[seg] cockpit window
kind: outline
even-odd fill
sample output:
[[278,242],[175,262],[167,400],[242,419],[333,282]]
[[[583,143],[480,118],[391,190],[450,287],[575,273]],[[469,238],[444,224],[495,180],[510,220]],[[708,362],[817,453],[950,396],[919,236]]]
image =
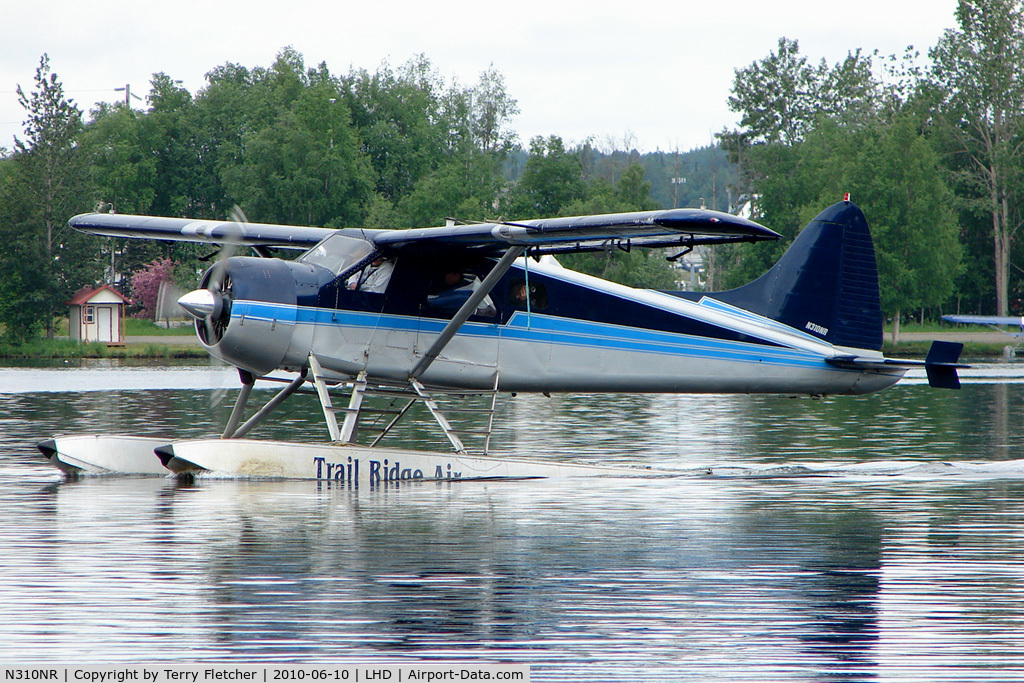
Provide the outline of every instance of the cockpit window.
[[298,258],[298,261],[328,269],[336,275],[340,274],[351,267],[374,251],[374,246],[368,241],[333,233]]

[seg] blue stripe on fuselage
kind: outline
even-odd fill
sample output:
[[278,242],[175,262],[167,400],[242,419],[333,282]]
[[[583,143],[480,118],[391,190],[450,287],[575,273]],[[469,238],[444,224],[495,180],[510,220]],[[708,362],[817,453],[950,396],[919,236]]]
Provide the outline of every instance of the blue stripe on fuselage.
[[[506,340],[668,355],[676,355],[743,362],[822,367],[823,357],[807,351],[774,345],[741,342],[673,333],[518,311],[504,324],[469,321],[462,326],[457,336]],[[306,307],[244,300],[233,302],[232,318],[271,320],[288,323],[357,328],[382,332],[394,331],[429,334],[439,334],[447,320],[337,309]]]

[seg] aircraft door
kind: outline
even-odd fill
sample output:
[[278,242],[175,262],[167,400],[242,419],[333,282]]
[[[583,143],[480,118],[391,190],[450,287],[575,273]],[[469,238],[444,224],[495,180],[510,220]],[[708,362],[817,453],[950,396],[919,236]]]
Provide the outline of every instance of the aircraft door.
[[[480,285],[494,264],[493,260],[474,257],[431,258],[408,256],[400,260],[393,277],[393,285],[389,290],[389,310],[400,311],[416,316],[411,337],[405,336],[402,341],[408,350],[411,342],[411,360],[417,363],[431,347],[447,324]],[[449,378],[479,377],[480,385],[489,386],[497,369],[499,313],[490,294],[480,304],[454,337],[441,351],[429,374],[439,377],[442,372]]]

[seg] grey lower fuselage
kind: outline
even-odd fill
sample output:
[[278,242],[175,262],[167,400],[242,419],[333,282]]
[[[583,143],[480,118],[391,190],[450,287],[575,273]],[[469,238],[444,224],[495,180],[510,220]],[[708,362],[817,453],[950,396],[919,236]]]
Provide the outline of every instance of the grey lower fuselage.
[[[840,368],[826,360],[854,354],[881,357],[881,353],[837,347],[808,333],[711,298],[688,300],[660,292],[630,288],[568,270],[553,263],[528,264],[521,258],[494,294],[501,311],[490,319],[475,315],[461,327],[420,379],[426,384],[454,389],[535,392],[865,394],[883,389],[899,381],[906,368]],[[303,304],[301,297],[278,296],[275,302],[236,296],[224,336],[206,348],[214,355],[261,376],[277,368],[300,371],[314,353],[325,369],[345,379],[364,371],[369,379],[404,382],[448,321],[443,317]],[[562,298],[583,301],[599,295],[625,313],[612,320],[585,307],[550,304],[539,310],[505,307],[500,300],[509,279],[526,277],[564,294]],[[639,322],[656,318],[660,324],[628,324],[633,309]]]

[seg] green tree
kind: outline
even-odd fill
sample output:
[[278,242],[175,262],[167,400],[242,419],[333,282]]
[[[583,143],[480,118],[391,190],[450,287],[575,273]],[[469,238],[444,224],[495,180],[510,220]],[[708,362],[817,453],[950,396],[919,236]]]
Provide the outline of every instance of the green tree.
[[82,127],[81,112],[73,102],[65,97],[62,84],[51,70],[48,56],[43,54],[35,75],[35,89],[27,93],[19,84],[17,91],[19,102],[26,111],[25,139],[16,138],[12,172],[7,179],[7,192],[13,192],[22,207],[4,227],[12,238],[3,240],[9,263],[18,261],[21,274],[16,280],[15,299],[6,306],[28,308],[22,315],[31,316],[46,330],[48,338],[53,336],[53,318],[64,310],[65,303],[73,292],[83,285],[96,283],[100,271],[97,244],[67,227],[67,219],[78,211],[88,208],[83,189],[84,169],[77,141]]
[[265,106],[253,92],[255,81],[259,74],[237,64],[227,63],[213,69],[206,75],[207,85],[196,94],[193,105],[183,117],[189,132],[190,151],[181,158],[192,164],[192,170],[187,172],[177,167],[177,173],[185,177],[185,182],[175,204],[175,214],[180,207],[188,217],[224,220],[238,201],[228,196],[222,178],[225,173],[244,160],[244,137],[247,132],[261,129],[266,123]]
[[961,269],[962,248],[958,240],[959,228],[954,207],[955,199],[947,184],[939,156],[927,139],[918,132],[916,121],[903,116],[891,124],[880,124],[863,131],[849,140],[856,150],[849,150],[851,161],[842,178],[845,187],[849,187],[864,204],[876,247],[882,310],[893,318],[893,341],[898,343],[901,312],[940,305],[951,296],[955,280]]
[[20,177],[20,168],[15,158],[0,160],[0,216],[4,217],[0,229],[0,321],[3,327],[3,337],[5,341],[19,343],[37,336],[44,325],[48,296],[52,295],[44,270],[40,265],[44,260],[42,241],[36,233],[30,204],[23,200],[24,184]]
[[224,187],[253,220],[339,227],[360,222],[372,187],[371,168],[359,150],[346,103],[338,100],[338,91],[325,70],[304,73],[301,63],[282,55],[265,78],[270,81],[267,93],[279,109],[268,125],[243,135],[244,154],[237,162],[222,169]]
[[[446,217],[484,218],[491,215],[503,188],[502,165],[515,142],[515,134],[508,127],[509,118],[519,111],[515,102],[506,91],[503,76],[492,68],[482,73],[476,86],[462,87],[458,83],[446,84],[422,54],[395,70],[385,64],[375,73],[355,71],[340,80],[343,99],[352,110],[352,119],[363,149],[371,161],[376,175],[374,220],[387,213],[402,226],[434,225]],[[381,199],[392,202],[391,211],[381,213]]]
[[[761,197],[754,204],[754,216],[763,220],[789,238],[801,227],[795,207],[805,203],[805,192],[814,190],[803,184],[797,169],[801,158],[791,152],[820,121],[828,120],[853,129],[870,121],[882,94],[872,74],[872,59],[857,50],[849,53],[843,61],[830,66],[823,60],[813,66],[799,51],[799,41],[779,38],[778,50],[744,68],[736,70],[729,105],[729,109],[741,115],[740,130],[720,132],[718,139],[740,169],[736,196]],[[773,202],[769,194],[779,197],[792,196],[794,201]]]
[[[781,60],[776,54],[750,68],[739,72],[735,86],[743,92],[731,102],[752,109],[743,116],[751,128],[734,132],[730,139],[734,152],[742,153],[760,219],[790,239],[816,214],[849,191],[864,209],[874,234],[883,310],[897,317],[901,311],[939,305],[950,296],[960,265],[961,252],[951,192],[932,144],[922,135],[922,113],[917,103],[902,99],[914,87],[884,88],[862,68],[871,63],[855,54],[833,69],[811,69],[795,54],[796,42],[780,41]],[[729,252],[737,264],[729,271],[728,286],[735,286],[756,277],[779,258],[788,243],[788,239],[770,247],[736,247]],[[821,94],[837,87],[842,94],[827,101],[819,112],[802,105],[789,108],[783,117],[762,116],[755,110],[766,102],[761,96],[781,87]]]
[[153,75],[148,99],[150,106],[145,116],[141,117],[142,137],[146,150],[153,159],[155,167],[153,190],[152,211],[158,215],[171,216],[202,216],[203,193],[198,190],[212,182],[202,178],[204,150],[200,142],[195,103],[190,93],[168,75],[161,72]]
[[960,0],[956,14],[959,29],[948,29],[930,53],[933,63],[928,78],[937,97],[939,118],[956,154],[963,159],[957,179],[970,212],[989,218],[997,315],[1008,315],[1010,263],[1014,240],[1021,227],[1020,203],[1024,147],[1020,144],[1024,130],[1024,8],[1019,0]]
[[[677,287],[675,272],[666,260],[661,250],[639,248],[626,250],[610,244],[606,250],[561,256],[560,261],[569,268],[633,287],[670,290]],[[650,197],[650,182],[644,179],[645,172],[642,165],[635,163],[626,168],[614,186],[603,178],[596,178],[588,185],[586,198],[577,200],[562,209],[563,215],[577,215],[651,210],[658,207]]]
[[871,116],[880,92],[872,74],[872,60],[857,50],[848,54],[844,60],[830,67],[824,59],[813,66],[800,54],[798,41],[779,38],[778,53],[772,52],[764,59],[736,71],[728,107],[739,114],[747,143],[792,144],[801,140],[820,117],[854,124]]
[[539,136],[530,141],[530,156],[525,165],[522,176],[511,194],[510,213],[518,217],[533,218],[557,216],[565,206],[586,197],[586,187],[583,177],[583,167],[579,156],[565,149],[562,139],[556,135],[545,138]]
[[506,126],[511,118],[519,113],[518,104],[507,92],[503,75],[492,67],[482,72],[476,86],[460,94],[468,95],[470,102],[468,115],[470,126],[469,137],[474,148],[487,154],[496,154],[502,156],[516,145],[516,134]]
[[157,170],[157,161],[146,143],[140,114],[122,103],[114,106],[102,105],[93,114],[93,120],[79,137],[83,160],[88,168],[90,186],[96,201],[111,205],[120,213],[144,214],[150,212],[155,196],[155,185]]
[[376,177],[375,192],[395,202],[412,191],[418,181],[433,172],[446,152],[446,130],[438,124],[442,120],[441,103],[443,84],[427,58],[420,54],[396,71],[385,63],[373,74],[365,70],[354,71],[339,80],[342,99],[350,109],[352,123],[357,130],[362,150],[370,160]]

